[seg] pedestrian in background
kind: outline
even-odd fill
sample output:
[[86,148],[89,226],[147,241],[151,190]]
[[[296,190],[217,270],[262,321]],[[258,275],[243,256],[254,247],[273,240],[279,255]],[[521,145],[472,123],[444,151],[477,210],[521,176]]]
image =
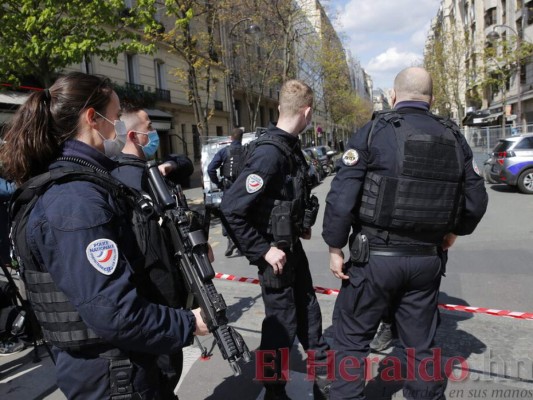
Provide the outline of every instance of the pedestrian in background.
[[[299,238],[310,239],[312,221],[307,228],[304,222],[305,213],[310,197],[307,164],[301,150],[298,135],[308,127],[312,118],[313,92],[309,86],[298,80],[291,80],[284,83],[280,91],[279,106],[279,119],[276,126],[270,126],[267,132],[256,140],[258,144],[245,162],[243,170],[222,198],[221,209],[228,231],[251,264],[258,267],[263,300],[265,307],[265,318],[263,322],[260,351],[277,351],[273,360],[260,356],[259,363],[275,363],[275,370],[260,369],[258,373],[263,374],[266,391],[265,400],[288,399],[285,389],[286,381],[282,378],[280,349],[290,349],[296,336],[314,361],[324,362],[329,348],[322,334],[322,316],[314,290],[308,261]],[[314,387],[315,399],[323,399],[322,382],[320,376]],[[310,371],[316,372],[311,364]]]
[[[52,185],[38,197],[21,231],[22,239],[14,239],[30,301],[43,330],[44,337],[54,346],[58,386],[68,399],[111,399],[123,395],[139,399],[153,399],[158,396],[159,384],[156,360],[158,354],[169,354],[191,343],[194,333],[202,335],[208,332],[198,309],[191,311],[180,310],[152,303],[139,296],[137,289],[136,264],[143,261],[142,242],[138,245],[128,210],[124,209],[125,202],[110,186],[123,187],[107,173],[117,164],[107,156],[116,155],[122,146],[120,139],[126,134],[124,124],[120,119],[121,110],[119,100],[110,80],[80,73],[72,73],[59,78],[49,89],[31,94],[15,115],[4,137],[6,142],[0,150],[0,158],[5,176],[20,185],[41,174],[55,171],[90,170],[96,181],[74,180]],[[99,184],[104,178],[110,184],[106,187]]]
[[[365,361],[371,341],[383,316],[391,309],[401,342],[409,350],[407,362],[414,366],[415,378],[404,380],[404,396],[408,399],[444,399],[445,376],[434,376],[431,364],[421,364],[422,360],[431,360],[438,320],[438,294],[448,250],[453,244],[457,235],[471,234],[485,213],[488,200],[483,180],[474,170],[472,151],[454,123],[429,112],[432,99],[432,79],[424,69],[412,67],[401,71],[395,79],[393,98],[394,110],[375,114],[373,119],[352,136],[328,195],[323,226],[323,238],[329,246],[330,268],[334,276],[342,280],[342,287],[336,303],[334,327],[334,348],[336,352],[336,378],[331,387],[330,399],[364,399]],[[354,230],[350,238],[351,260],[345,267],[342,248],[347,244],[352,226]],[[420,373],[420,365],[429,368],[424,380]],[[349,359],[354,368],[345,368]]]

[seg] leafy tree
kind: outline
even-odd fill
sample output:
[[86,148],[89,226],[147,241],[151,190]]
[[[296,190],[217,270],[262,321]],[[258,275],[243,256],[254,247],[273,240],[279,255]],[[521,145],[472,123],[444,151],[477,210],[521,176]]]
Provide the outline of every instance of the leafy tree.
[[[523,40],[517,41],[516,35],[509,38],[505,36],[485,47],[484,56],[484,64],[485,70],[484,78],[482,83],[490,92],[495,93],[501,91],[502,109],[505,113],[507,94],[511,85],[511,78],[514,77],[515,81],[520,79],[518,72],[519,68],[525,68],[525,62],[533,53],[533,44]],[[501,123],[505,126],[505,117]],[[521,110],[516,112],[520,114]]]
[[246,0],[227,1],[220,16],[221,22],[225,29],[227,42],[224,51],[224,57],[226,69],[232,88],[243,96],[243,102],[246,106],[252,130],[256,128],[261,103],[269,89],[278,90],[282,80],[282,62],[283,38],[278,17],[278,7],[286,1]]
[[152,32],[154,40],[162,41],[170,46],[170,52],[178,55],[186,63],[186,69],[176,68],[170,72],[187,87],[189,102],[193,108],[199,135],[209,135],[209,129],[208,122],[215,111],[211,105],[212,95],[220,78],[223,73],[220,66],[219,56],[220,52],[220,44],[217,33],[218,29],[218,12],[221,2],[216,2],[200,0],[164,0],[165,15],[173,21],[173,27],[167,31]]
[[81,62],[86,55],[93,55],[116,63],[118,54],[125,52],[148,52],[153,49],[152,45],[142,44],[142,33],[153,29],[154,0],[138,0],[134,8],[125,9],[123,0],[3,0],[0,8],[0,81],[18,83],[26,77],[32,76],[44,87],[50,86],[56,75],[66,66]]
[[433,80],[433,95],[434,99],[433,108],[441,114],[449,113],[454,108],[457,112],[457,119],[461,122],[464,116],[466,84],[466,57],[469,51],[470,45],[468,33],[457,26],[454,17],[450,16],[449,24],[446,24],[444,20],[433,29],[434,37],[430,44],[426,49],[424,60],[424,66],[432,76]]

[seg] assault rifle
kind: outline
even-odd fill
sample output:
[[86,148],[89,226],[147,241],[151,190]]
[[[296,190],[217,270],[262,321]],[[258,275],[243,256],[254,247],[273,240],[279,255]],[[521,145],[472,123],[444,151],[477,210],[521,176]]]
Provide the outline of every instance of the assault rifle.
[[[235,376],[241,375],[241,370],[238,362],[241,358],[248,363],[252,357],[242,337],[233,327],[229,326],[226,311],[227,307],[222,295],[218,293],[212,281],[215,276],[215,272],[208,257],[208,249],[206,227],[201,215],[188,208],[184,194],[179,185],[175,186],[171,191],[162,177],[155,161],[151,161],[147,163],[148,180],[152,199],[156,208],[162,219],[162,227],[170,236],[173,254],[188,289],[189,296],[193,296],[195,301],[200,307],[202,317],[215,340],[211,349],[217,344],[224,359],[228,360]],[[209,356],[201,345],[205,356]]]

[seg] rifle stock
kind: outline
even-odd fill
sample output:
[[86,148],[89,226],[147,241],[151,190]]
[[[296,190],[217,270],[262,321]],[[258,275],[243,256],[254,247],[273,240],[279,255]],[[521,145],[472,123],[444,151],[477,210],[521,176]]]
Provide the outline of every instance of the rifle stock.
[[241,375],[241,370],[238,362],[241,358],[246,362],[250,361],[251,355],[242,337],[235,329],[228,325],[226,314],[227,307],[223,297],[217,290],[212,281],[215,276],[215,272],[208,257],[208,248],[206,228],[205,223],[196,212],[189,210],[186,204],[184,195],[179,186],[173,189],[173,194],[169,189],[162,177],[155,162],[147,162],[148,179],[152,198],[157,211],[162,219],[162,226],[170,235],[173,253],[180,271],[189,291],[189,296],[193,296],[201,310],[201,314],[209,330],[213,335],[224,359],[228,360],[235,376]]

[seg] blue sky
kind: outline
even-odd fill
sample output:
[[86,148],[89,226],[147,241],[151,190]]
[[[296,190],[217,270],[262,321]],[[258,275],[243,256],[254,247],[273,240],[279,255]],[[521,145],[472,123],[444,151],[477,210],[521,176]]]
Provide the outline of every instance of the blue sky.
[[373,79],[374,88],[388,89],[392,86],[395,75],[403,68],[422,63],[424,46],[431,21],[436,15],[442,0],[322,0],[321,2],[329,11],[330,16],[337,31],[341,35],[345,46],[360,62]]

